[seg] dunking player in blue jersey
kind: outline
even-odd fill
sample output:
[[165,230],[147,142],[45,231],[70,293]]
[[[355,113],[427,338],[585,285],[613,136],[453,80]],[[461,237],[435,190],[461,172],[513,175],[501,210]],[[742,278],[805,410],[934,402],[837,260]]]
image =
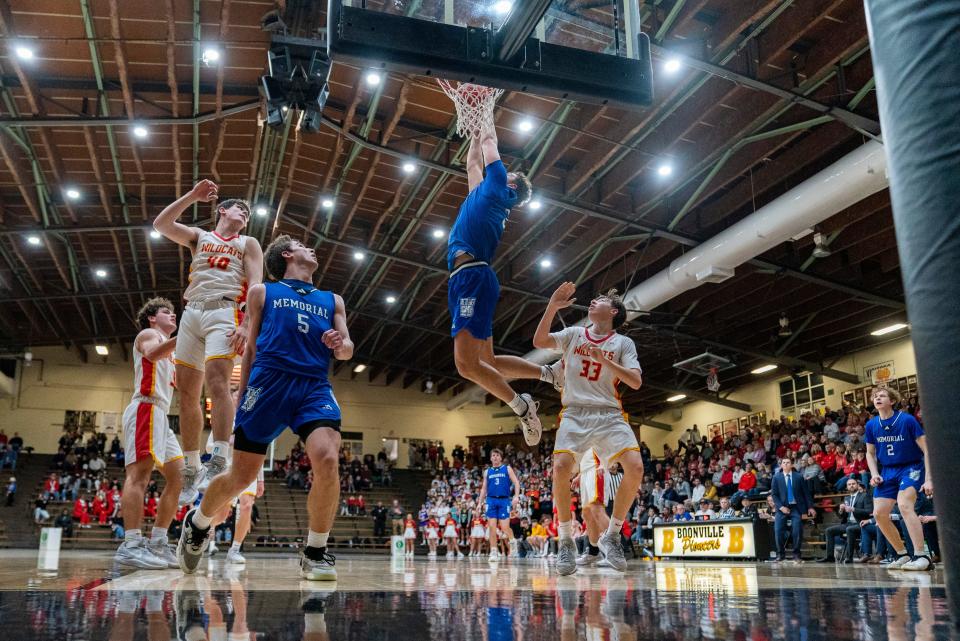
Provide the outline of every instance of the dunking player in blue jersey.
[[455,362],[460,375],[481,387],[507,404],[519,416],[527,445],[539,443],[542,427],[536,412],[538,406],[529,394],[516,394],[504,377],[519,374],[526,378],[544,377],[550,374],[544,368],[516,357],[493,356],[493,318],[500,290],[496,275],[491,264],[511,209],[524,204],[530,197],[531,187],[528,179],[520,172],[508,172],[499,155],[495,131],[491,129],[479,141],[472,137],[467,157],[469,194],[463,203],[449,236],[447,261],[449,270],[448,303],[452,321],[451,334],[454,339]]
[[485,470],[484,478],[478,498],[478,506],[483,505],[486,498],[486,515],[488,519],[488,533],[490,548],[489,562],[499,561],[498,544],[498,526],[509,537],[511,556],[517,556],[517,544],[509,525],[511,508],[518,506],[521,489],[518,477],[509,464],[502,463],[502,452],[498,449],[493,449],[490,454],[491,466]]
[[[898,556],[887,568],[920,571],[932,568],[932,561],[923,552],[924,539],[922,524],[914,508],[920,490],[932,496],[933,486],[928,465],[927,448],[923,428],[913,416],[901,410],[894,411],[893,406],[900,400],[897,391],[878,387],[872,391],[872,400],[879,414],[867,422],[865,429],[865,441],[867,445],[867,461],[871,475],[871,483],[874,487],[874,513],[877,525]],[[913,557],[909,556],[898,528],[891,520],[890,516],[895,504],[899,506],[901,516],[913,546]]]
[[311,284],[318,265],[313,250],[284,235],[271,242],[264,255],[269,274],[281,280],[250,288],[247,307],[250,337],[242,362],[239,407],[235,421],[233,466],[212,480],[199,506],[186,515],[176,557],[183,572],[194,573],[208,542],[212,518],[258,477],[269,444],[289,426],[302,439],[314,473],[314,482],[308,497],[309,533],[301,559],[301,575],[308,580],[336,580],[335,559],[325,549],[339,499],[338,459],[340,444],[341,413],[328,378],[329,359],[349,360],[354,348],[349,336],[343,300],[339,295],[317,289]]

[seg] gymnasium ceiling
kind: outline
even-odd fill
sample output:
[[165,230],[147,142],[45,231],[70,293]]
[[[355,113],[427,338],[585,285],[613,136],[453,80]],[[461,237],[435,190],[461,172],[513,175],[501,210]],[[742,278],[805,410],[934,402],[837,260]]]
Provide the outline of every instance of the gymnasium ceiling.
[[[94,359],[93,343],[107,343],[121,351],[136,333],[132,316],[145,298],[156,293],[177,299],[185,284],[188,255],[171,242],[149,236],[149,223],[162,207],[204,176],[221,183],[220,197],[241,196],[269,208],[267,216],[253,216],[250,231],[265,244],[277,233],[289,233],[318,246],[321,286],[344,294],[356,350],[355,362],[369,366],[360,376],[421,387],[428,378],[446,395],[464,390],[453,364],[446,307],[445,242],[432,233],[449,229],[467,187],[460,174],[419,167],[409,175],[391,150],[462,171],[463,143],[452,133],[453,107],[432,80],[390,75],[375,89],[363,81],[364,70],[335,64],[325,115],[333,125],[311,134],[262,126],[258,86],[271,36],[259,28],[263,14],[278,7],[294,35],[309,36],[325,21],[324,3],[229,0],[0,0],[0,155],[0,350],[13,353],[27,346],[60,345]],[[784,89],[857,116],[880,131],[862,0],[643,0],[643,29],[655,42],[655,102],[649,109],[630,111],[507,92],[496,113],[502,154],[530,170],[536,190],[566,204],[513,213],[495,264],[504,288],[495,324],[499,352],[526,353],[545,299],[564,278],[578,281],[580,302],[613,286],[623,291],[667,266],[688,247],[712,236],[868,140],[863,130],[781,96]],[[882,191],[821,224],[833,254],[814,260],[812,233],[761,255],[766,266],[742,265],[728,281],[691,290],[628,325],[645,371],[645,387],[623,398],[630,413],[652,415],[679,388],[692,397],[705,393],[704,379],[684,377],[671,364],[709,349],[738,363],[722,376],[723,391],[757,378],[749,370],[767,362],[783,362],[798,370],[830,366],[838,356],[878,342],[868,331],[906,318],[888,195]],[[715,66],[704,72],[685,65],[676,75],[664,74],[662,50],[678,50]],[[557,1],[562,9],[587,21],[599,2]],[[208,67],[199,61],[199,43],[218,43],[223,62]],[[136,121],[177,117],[177,124],[150,124],[147,139],[132,136]],[[793,337],[776,336],[781,311],[790,317]],[[13,53],[18,42],[31,46],[36,56],[27,62]],[[211,219],[206,206],[186,215],[187,222]],[[676,170],[665,180],[656,171],[666,158]],[[536,393],[556,407],[556,394],[540,385]],[[521,118],[533,118],[533,132],[520,131]],[[332,211],[320,206],[326,197],[336,200]],[[27,239],[43,229],[38,246]]]

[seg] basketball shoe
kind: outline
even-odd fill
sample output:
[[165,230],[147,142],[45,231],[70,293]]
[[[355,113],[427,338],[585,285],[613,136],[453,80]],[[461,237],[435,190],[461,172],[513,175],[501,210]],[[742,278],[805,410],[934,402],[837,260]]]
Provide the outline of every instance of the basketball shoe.
[[604,555],[611,567],[621,572],[625,572],[627,568],[627,563],[621,543],[619,533],[610,534],[609,532],[604,532],[598,540],[598,546]]
[[337,581],[337,574],[335,566],[335,556],[329,553],[326,548],[305,547],[301,555],[301,577],[308,580],[315,581]]
[[557,572],[561,575],[570,575],[577,571],[577,553],[576,544],[572,538],[561,538],[559,541],[556,565]]
[[167,562],[163,559],[153,554],[143,538],[131,541],[124,541],[117,550],[114,557],[115,562],[119,564],[144,569],[167,569]]
[[540,440],[542,432],[542,425],[537,413],[539,406],[539,402],[534,401],[531,395],[527,393],[524,393],[519,396],[527,403],[527,410],[525,414],[519,417],[524,438],[527,445],[532,447],[538,444]]
[[193,574],[199,565],[210,539],[211,528],[201,529],[193,525],[193,517],[198,508],[194,508],[188,512],[184,519],[181,535],[177,547],[177,561],[182,571],[187,574]]

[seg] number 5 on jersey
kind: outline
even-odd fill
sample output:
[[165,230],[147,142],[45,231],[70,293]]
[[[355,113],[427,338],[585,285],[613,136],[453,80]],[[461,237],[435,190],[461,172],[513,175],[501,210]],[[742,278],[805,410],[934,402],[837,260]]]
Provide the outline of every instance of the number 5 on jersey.
[[579,376],[586,378],[590,381],[596,381],[599,379],[602,369],[602,363],[584,359],[582,362],[582,369]]
[[309,326],[308,322],[309,318],[306,314],[299,313],[297,314],[298,330],[300,332],[306,334],[309,332]]

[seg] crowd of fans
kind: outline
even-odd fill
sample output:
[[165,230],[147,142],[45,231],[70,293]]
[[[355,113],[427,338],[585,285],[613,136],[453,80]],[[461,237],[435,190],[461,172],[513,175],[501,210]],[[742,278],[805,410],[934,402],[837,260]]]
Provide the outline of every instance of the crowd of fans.
[[[653,525],[681,521],[751,518],[773,524],[777,508],[769,491],[783,459],[789,459],[803,479],[810,497],[817,497],[816,514],[805,519],[819,524],[839,520],[843,528],[834,527],[827,542],[827,559],[833,559],[834,538],[846,538],[844,561],[887,563],[893,554],[877,528],[871,513],[844,506],[858,494],[870,495],[864,428],[872,409],[845,404],[838,410],[826,408],[820,413],[807,412],[795,419],[782,416],[765,424],[754,424],[737,433],[704,435],[696,425],[684,431],[676,447],[665,444],[661,456],[655,458],[645,443],[640,444],[646,472],[622,532],[624,541],[632,541],[640,552],[651,555]],[[473,518],[483,519],[484,507],[476,504],[492,444],[486,442],[474,445],[469,451],[458,445],[448,461],[441,446],[429,446],[425,460],[435,473],[425,501],[414,519],[420,544],[427,546],[427,531],[446,522],[450,516],[458,527],[458,545],[474,549]],[[535,451],[521,451],[505,445],[503,459],[515,469],[522,487],[521,499],[511,515],[511,526],[520,543],[521,554],[548,555],[556,551],[557,525],[551,494],[551,442],[547,436]],[[925,526],[926,543],[935,557],[940,555],[931,500],[921,495],[916,508]],[[575,486],[572,502],[577,530],[584,539],[577,490]],[[917,397],[902,401],[902,408],[920,418]],[[610,470],[615,488],[620,472],[616,465]]]

